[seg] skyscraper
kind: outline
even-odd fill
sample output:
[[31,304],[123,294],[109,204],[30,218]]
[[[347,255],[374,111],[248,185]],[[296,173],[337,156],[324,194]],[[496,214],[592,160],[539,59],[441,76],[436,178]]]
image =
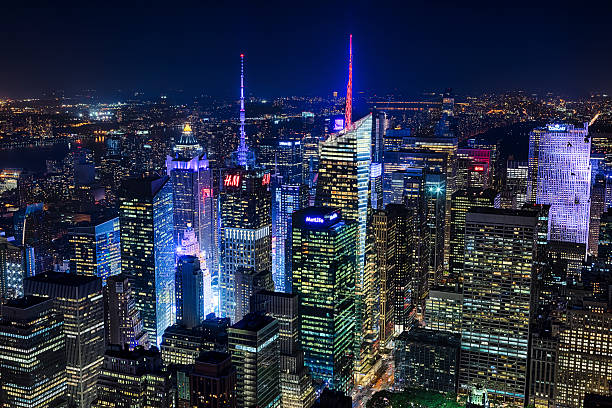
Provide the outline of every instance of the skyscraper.
[[591,143],[588,134],[588,124],[581,128],[576,128],[572,125],[560,124],[550,124],[546,127],[534,129],[530,134],[529,145],[529,171],[528,200],[533,203],[550,205],[549,240],[572,242],[586,244],[588,240],[590,201],[591,171],[590,159]]
[[32,296],[25,297],[8,301],[2,308],[2,318],[0,322],[0,352],[1,398],[3,406],[10,407],[53,408],[66,406],[66,340],[62,316],[53,310],[53,300]]
[[273,205],[276,209],[275,213],[272,220],[273,230],[273,267],[272,265],[274,284],[275,290],[280,292],[291,293],[292,282],[291,269],[291,254],[290,237],[292,214],[296,211],[308,207],[308,189],[306,185],[300,184],[282,184],[275,189],[275,195]]
[[280,358],[280,379],[282,398],[282,406],[289,408],[309,408],[314,402],[315,395],[311,378],[304,364],[304,354],[301,348],[299,335],[300,327],[300,320],[298,310],[299,306],[298,295],[268,291],[260,291],[251,298],[252,302],[251,308],[253,312],[262,312],[277,320],[279,324]]
[[495,190],[489,189],[483,191],[475,189],[459,190],[452,195],[450,211],[451,232],[450,237],[449,274],[447,285],[451,288],[460,286],[462,279],[462,274],[464,255],[465,222],[466,216],[470,209],[476,207],[493,207],[496,195]]
[[519,209],[527,202],[527,195],[528,185],[529,169],[528,162],[524,161],[520,161],[508,160],[506,172],[506,188],[516,196],[516,208]]
[[352,386],[355,343],[355,306],[356,236],[359,225],[353,220],[344,220],[339,210],[323,207],[310,207],[294,213],[292,222],[293,280],[294,293],[298,294],[300,303],[301,323],[300,342],[305,354],[305,363],[314,379],[322,381],[332,389],[348,392]]
[[237,406],[249,408],[263,407],[276,408],[281,406],[280,371],[279,326],[277,320],[263,314],[250,313],[228,329],[229,350],[232,357],[232,362],[237,371]]
[[214,257],[215,253],[213,237],[214,221],[214,207],[212,177],[209,162],[193,134],[193,130],[189,124],[185,124],[182,134],[174,147],[174,151],[172,155],[167,156],[166,163],[167,174],[171,181],[173,202],[173,219],[175,244],[180,245],[182,240],[189,229],[193,229],[198,246],[196,256],[200,257],[206,268],[212,268],[214,264]]
[[139,347],[132,351],[118,346],[111,346],[104,355],[104,363],[97,384],[98,397],[91,408],[103,408],[111,406],[144,407],[150,407],[169,408],[174,407],[174,392],[171,379],[171,373],[163,366],[158,348],[154,347],[148,350]]
[[204,318],[204,277],[197,257],[190,255],[183,255],[178,258],[176,275],[175,279],[176,303],[176,308],[177,320],[189,329],[199,325]]
[[235,276],[240,268],[246,268],[252,276],[264,272],[271,273],[272,260],[271,255],[271,198],[269,189],[270,175],[266,170],[259,169],[247,170],[239,168],[225,170],[223,178],[223,189],[220,197],[222,245],[222,264],[220,280],[220,313],[222,317],[229,317],[232,321],[236,320],[236,309]]
[[532,279],[536,266],[538,246],[538,212],[528,210],[506,210],[483,207],[470,209],[466,216],[463,276],[463,312],[461,346],[460,381],[461,392],[466,392],[473,386],[482,384],[488,389],[490,398],[502,403],[523,404],[527,398],[528,376],[529,328],[532,302]]
[[108,277],[106,288],[104,288],[105,312],[105,322],[106,344],[113,344],[123,346],[127,344],[131,350],[138,346],[149,347],[149,340],[147,332],[144,331],[143,324],[140,314],[135,304],[135,295],[128,277],[125,273]]
[[13,242],[9,241],[4,237],[0,236],[0,299],[8,299],[18,297],[23,295],[23,281],[26,276],[26,258],[24,248],[20,247]]
[[72,273],[95,276],[102,278],[104,285],[109,276],[119,274],[121,269],[120,229],[118,217],[114,217],[105,221],[93,222],[86,226],[79,226],[72,228],[69,232],[69,240],[71,247],[70,269]]
[[125,179],[119,193],[119,214],[121,229],[121,242],[122,272],[134,277],[134,288],[136,304],[144,323],[144,328],[152,345],[160,345],[164,330],[174,322],[174,256],[172,188],[168,176],[159,178],[155,177]]
[[102,363],[105,343],[104,334],[104,311],[102,287],[102,282],[100,278],[93,276],[82,276],[70,274],[53,272],[48,272],[27,278],[24,282],[24,291],[26,295],[33,295],[43,297],[52,298],[55,310],[63,315],[66,340],[67,361],[66,365],[67,379],[67,395],[70,403],[80,408],[88,408],[96,397],[96,390],[95,386]]

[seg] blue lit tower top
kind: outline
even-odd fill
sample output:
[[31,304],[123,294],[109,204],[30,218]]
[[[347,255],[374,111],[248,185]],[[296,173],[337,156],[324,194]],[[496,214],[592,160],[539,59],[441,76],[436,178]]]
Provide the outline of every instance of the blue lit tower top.
[[255,166],[255,157],[254,152],[249,150],[246,140],[245,123],[246,116],[245,113],[244,86],[244,54],[241,54],[241,71],[240,94],[240,139],[238,148],[232,155],[232,163],[240,167],[247,169],[251,168]]

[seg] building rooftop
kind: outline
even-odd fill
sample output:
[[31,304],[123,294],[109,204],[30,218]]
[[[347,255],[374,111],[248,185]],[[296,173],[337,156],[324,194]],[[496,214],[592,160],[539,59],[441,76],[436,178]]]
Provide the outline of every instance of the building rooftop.
[[49,271],[49,272],[42,273],[25,279],[32,282],[41,282],[74,287],[84,285],[101,279],[95,276],[81,275],[68,273],[56,272]]
[[275,320],[275,319],[269,316],[259,313],[249,313],[243,317],[243,319],[235,323],[231,328],[234,329],[250,331],[258,331],[264,328]]

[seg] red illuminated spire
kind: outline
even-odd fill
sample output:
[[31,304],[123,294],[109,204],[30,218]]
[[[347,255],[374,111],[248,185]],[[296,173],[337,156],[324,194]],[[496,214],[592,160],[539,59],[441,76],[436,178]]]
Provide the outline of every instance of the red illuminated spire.
[[352,34],[350,35],[349,50],[349,73],[347,87],[346,97],[345,118],[345,128],[350,129],[352,122],[352,64],[353,60],[352,51]]

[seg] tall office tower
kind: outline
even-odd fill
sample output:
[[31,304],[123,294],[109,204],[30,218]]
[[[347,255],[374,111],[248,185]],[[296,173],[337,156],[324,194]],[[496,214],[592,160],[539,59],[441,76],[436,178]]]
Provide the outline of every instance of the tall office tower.
[[316,198],[314,205],[340,209],[345,220],[356,220],[358,226],[356,252],[357,267],[355,292],[357,339],[355,346],[356,350],[355,360],[361,361],[364,338],[364,334],[372,330],[373,316],[365,315],[365,298],[370,294],[364,293],[365,285],[365,265],[368,211],[370,193],[369,188],[370,176],[371,152],[372,114],[352,123],[352,39],[351,35],[349,58],[349,75],[346,100],[344,129],[331,135],[321,144]]
[[265,313],[279,322],[280,355],[280,381],[283,407],[298,408],[304,408],[311,407],[314,402],[315,396],[311,378],[307,369],[304,364],[304,355],[299,342],[299,327],[300,323],[298,309],[299,303],[297,294],[290,294],[268,291],[260,291],[252,297],[252,311]]
[[71,247],[70,266],[71,273],[101,277],[105,286],[107,277],[121,273],[121,257],[119,217],[114,217],[102,222],[93,222],[86,226],[78,226],[70,229],[68,239]]
[[27,296],[23,298],[9,300],[2,308],[2,318],[0,322],[0,375],[2,379],[0,390],[3,407],[28,407],[45,408],[66,407],[66,341],[62,316],[54,311],[52,300],[39,297]]
[[216,351],[208,351],[200,354],[196,360],[193,369],[190,374],[190,407],[199,408],[236,408],[236,385],[237,381],[236,374],[236,369],[232,364],[230,354]]
[[395,341],[395,361],[394,386],[400,388],[417,388],[444,393],[456,393],[457,389],[459,367],[460,335],[446,332],[441,332],[423,328],[416,328],[409,331],[402,332]]
[[474,188],[485,189],[491,187],[493,183],[492,176],[492,168],[491,151],[486,149],[457,149],[457,156],[456,181],[456,189],[463,189]]
[[113,344],[122,346],[127,344],[131,350],[138,346],[149,347],[149,343],[148,334],[144,331],[143,322],[135,303],[135,295],[129,280],[129,277],[124,274],[110,276],[104,289],[105,315],[105,324],[106,344]]
[[192,328],[188,328],[181,324],[176,324],[167,328],[163,336],[161,347],[162,358],[165,364],[170,365],[190,365],[194,364],[197,357],[203,351],[227,351],[227,329],[229,326],[229,319],[217,318],[212,314],[198,326]]
[[393,337],[395,325],[395,300],[396,292],[395,283],[398,268],[401,267],[397,262],[398,235],[400,234],[396,220],[386,210],[375,210],[372,216],[372,226],[375,239],[375,246],[377,266],[379,277],[379,299],[380,303],[379,310],[380,321],[378,325],[380,332],[379,336],[381,347],[386,348]]
[[444,174],[425,174],[425,195],[427,215],[427,221],[429,241],[429,252],[430,258],[429,262],[428,285],[430,287],[440,284],[443,278],[444,266],[445,225],[446,195],[446,179]]
[[223,177],[223,189],[220,197],[222,265],[220,279],[220,313],[222,317],[229,317],[232,321],[236,321],[236,308],[235,277],[240,268],[246,268],[253,276],[265,271],[270,273],[272,260],[271,253],[272,244],[271,235],[271,196],[268,188],[270,183],[270,173],[260,169],[246,170],[238,168],[226,170]]
[[[355,295],[357,338],[356,350],[360,350],[364,341],[364,333],[368,332],[372,323],[372,316],[366,316],[364,302],[367,295],[364,291],[365,279],[365,258],[369,196],[371,133],[371,126],[372,116],[368,115],[340,132],[330,135],[328,139],[322,142],[315,205],[341,209],[343,218],[347,220],[356,220],[358,226],[356,247],[357,263],[355,291]],[[356,359],[361,360],[361,351],[356,352]]]
[[566,320],[559,331],[559,346],[557,359],[555,391],[555,405],[576,408],[581,408],[586,393],[592,393],[609,396],[611,392],[609,385],[612,378],[612,314],[608,310],[607,303],[591,302],[585,301],[582,309],[567,310]]
[[204,278],[202,270],[200,268],[200,261],[195,256],[189,255],[183,255],[178,258],[175,280],[176,306],[176,320],[180,322],[188,328],[198,326],[204,318]]
[[67,396],[70,404],[79,407],[88,408],[96,397],[95,385],[99,374],[103,359],[105,343],[104,332],[104,311],[102,287],[102,279],[92,276],[84,276],[53,272],[49,272],[26,278],[24,282],[24,291],[26,295],[31,295],[52,298],[55,310],[64,316],[64,330],[66,338],[67,361],[66,365],[67,379]]
[[14,245],[14,241],[9,241],[4,237],[0,235],[0,299],[8,299],[18,297],[23,295],[23,280],[26,275],[26,263],[24,250],[18,246]]
[[160,345],[163,331],[174,322],[174,258],[172,186],[168,176],[159,178],[155,177],[125,179],[119,193],[119,212],[121,235],[121,249],[122,271],[133,277],[136,306],[140,312],[146,332],[152,345]]
[[104,355],[104,363],[97,383],[98,399],[90,406],[94,408],[117,407],[121,406],[130,407],[150,407],[169,408],[174,407],[174,391],[171,378],[171,373],[163,366],[160,354],[157,348],[153,347],[149,350],[139,347],[132,351],[118,346],[111,346]]
[[316,192],[316,185],[319,162],[319,149],[320,141],[318,137],[307,135],[302,140],[301,144],[302,146],[302,184],[304,184],[308,187],[309,193],[309,205],[313,205]]
[[462,315],[463,297],[462,293],[454,288],[447,290],[444,288],[441,290],[430,290],[426,304],[425,315],[425,320],[427,328],[436,331],[442,331],[457,334],[461,334],[461,325]]
[[385,134],[383,138],[383,159],[386,151],[397,151],[405,147],[410,144],[410,140],[411,132],[409,128],[403,129],[396,128],[398,129],[388,129]]
[[533,203],[550,205],[549,240],[581,243],[586,244],[588,240],[590,201],[591,171],[590,158],[591,143],[588,134],[588,124],[581,128],[576,128],[572,125],[558,124],[552,124],[542,128],[536,128],[530,133],[529,146],[529,170],[528,201]]
[[322,207],[310,207],[294,213],[292,222],[293,280],[294,293],[299,296],[301,320],[300,342],[305,356],[305,363],[314,379],[324,382],[332,389],[348,392],[352,387],[356,327],[355,322],[355,288],[356,252],[358,224],[352,220],[344,220],[339,210]]
[[391,224],[396,231],[395,238],[395,260],[396,270],[393,276],[389,276],[394,280],[391,284],[393,288],[393,309],[394,333],[400,333],[409,327],[416,311],[412,297],[416,297],[418,292],[415,288],[418,274],[427,274],[428,259],[422,259],[420,251],[425,245],[418,243],[415,231],[418,217],[413,208],[409,208],[401,204],[388,204],[385,210]]
[[386,113],[382,111],[375,110],[373,113],[372,140],[372,145],[371,149],[372,153],[372,163],[382,163],[383,159],[384,143],[384,139],[386,131],[388,127],[388,121]]
[[213,258],[216,252],[213,247],[214,212],[213,185],[212,176],[208,160],[193,134],[192,127],[186,123],[179,139],[175,144],[172,155],[167,156],[166,163],[167,176],[170,178],[172,187],[174,238],[175,245],[179,246],[188,230],[193,229],[199,247],[196,256],[201,257],[202,262],[206,268],[212,268],[214,262]]
[[506,189],[514,194],[516,198],[516,209],[520,209],[527,201],[528,179],[529,172],[528,161],[521,161],[507,160],[506,177]]
[[259,291],[264,290],[274,291],[274,285],[270,271],[266,270],[258,272],[254,272],[253,268],[247,268],[241,267],[236,271],[235,278],[235,297],[236,301],[235,318],[238,320],[242,318],[251,311],[251,297]]
[[607,210],[606,202],[606,195],[607,179],[605,174],[598,173],[594,176],[594,180],[591,189],[591,203],[589,228],[588,245],[589,253],[596,257],[598,253],[598,245],[600,225],[600,220],[603,213]]
[[558,337],[554,336],[550,332],[546,333],[532,333],[530,352],[530,364],[529,397],[529,405],[545,408],[555,406],[555,394],[556,370],[558,347]]
[[292,287],[290,233],[291,229],[291,217],[293,212],[308,207],[308,187],[303,184],[282,184],[275,189],[274,200],[272,204],[275,209],[272,221],[273,257],[272,262],[272,266],[274,285],[275,290],[279,292],[292,293]]
[[281,406],[280,372],[279,323],[271,317],[262,314],[250,313],[228,329],[229,350],[232,357],[232,362],[237,371],[237,406],[246,408],[265,407],[275,408]]
[[460,380],[461,392],[465,392],[474,385],[485,384],[492,399],[501,403],[524,404],[526,400],[528,371],[529,333],[532,300],[532,276],[535,272],[538,255],[538,212],[529,210],[506,210],[483,207],[470,209],[466,216],[463,276],[463,313],[461,347]]
[[600,264],[604,266],[608,271],[612,271],[612,210],[608,210],[601,215],[598,245],[598,253],[597,258]]
[[465,225],[466,215],[471,208],[478,207],[494,207],[496,194],[495,190],[489,189],[483,191],[470,189],[471,190],[460,190],[453,194],[451,200],[451,210],[450,214],[451,228],[450,243],[449,272],[448,287],[460,287],[463,278],[462,275],[464,259],[464,245]]

